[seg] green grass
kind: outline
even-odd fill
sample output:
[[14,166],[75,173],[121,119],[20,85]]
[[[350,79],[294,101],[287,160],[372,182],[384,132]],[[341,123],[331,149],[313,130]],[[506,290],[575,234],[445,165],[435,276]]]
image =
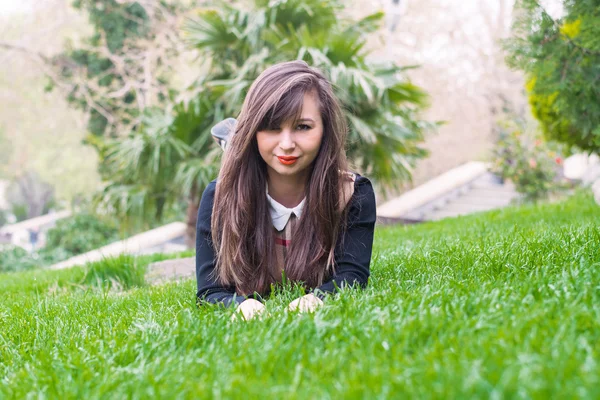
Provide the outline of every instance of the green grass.
[[180,257],[194,256],[194,252],[186,252],[178,254],[155,254],[135,257],[127,255],[107,259],[82,266],[59,270],[40,269],[18,273],[8,273],[0,274],[0,291],[4,296],[41,295],[57,291],[68,292],[77,290],[104,289],[128,289],[134,287],[140,287],[145,285],[144,276],[148,265],[153,262]]
[[[93,279],[89,267],[63,271],[40,271],[0,276],[0,291],[7,294],[0,303],[0,398],[49,397],[72,398],[126,397],[201,398],[375,398],[408,397],[437,398],[600,398],[600,210],[589,193],[580,193],[563,203],[515,208],[434,223],[405,227],[377,227],[370,285],[365,291],[347,291],[329,300],[316,314],[291,314],[284,311],[286,303],[294,297],[293,289],[286,289],[266,302],[271,315],[264,320],[230,321],[231,309],[195,306],[195,281],[148,287],[138,277],[149,259],[120,261],[139,266],[132,272],[122,272],[113,261],[98,265]],[[106,282],[120,281],[117,290]]]

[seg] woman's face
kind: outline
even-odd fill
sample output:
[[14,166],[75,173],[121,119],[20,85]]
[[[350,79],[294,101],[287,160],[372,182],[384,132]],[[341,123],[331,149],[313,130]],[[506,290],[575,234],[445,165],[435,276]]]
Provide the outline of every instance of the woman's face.
[[302,111],[299,121],[285,121],[282,125],[271,130],[257,131],[257,138],[258,148],[261,156],[268,166],[269,174],[278,174],[284,176],[295,177],[302,176],[315,159],[321,144],[323,133],[323,125],[317,99],[315,92],[309,92],[304,95]]

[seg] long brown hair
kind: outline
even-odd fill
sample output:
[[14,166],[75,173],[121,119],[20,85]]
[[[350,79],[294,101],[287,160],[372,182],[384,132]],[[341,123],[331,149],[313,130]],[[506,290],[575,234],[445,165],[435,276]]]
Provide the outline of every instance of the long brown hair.
[[347,127],[343,113],[330,83],[320,71],[303,61],[291,61],[273,65],[260,74],[250,87],[237,120],[237,125],[224,156],[217,182],[211,224],[212,237],[216,255],[216,275],[222,284],[236,287],[238,294],[266,293],[272,283],[281,282],[282,277],[276,266],[275,233],[270,217],[266,195],[267,167],[258,150],[256,132],[269,127],[276,127],[285,121],[298,119],[302,110],[304,93],[316,91],[323,124],[323,138],[318,153],[310,168],[308,181],[305,189],[306,201],[289,249],[284,271],[287,279],[304,282],[307,287],[313,288],[321,284],[326,277],[334,271],[333,254],[337,242],[344,230],[347,213],[343,175],[348,169],[344,148],[347,134]]

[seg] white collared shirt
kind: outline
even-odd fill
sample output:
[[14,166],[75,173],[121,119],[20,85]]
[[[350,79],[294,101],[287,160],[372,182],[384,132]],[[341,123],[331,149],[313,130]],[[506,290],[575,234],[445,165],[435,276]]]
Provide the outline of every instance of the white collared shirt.
[[292,213],[298,218],[300,218],[305,202],[306,198],[303,199],[297,206],[292,208],[288,208],[279,203],[270,196],[268,192],[268,184],[266,192],[269,205],[269,210],[272,220],[273,224],[277,231],[282,231],[286,225]]

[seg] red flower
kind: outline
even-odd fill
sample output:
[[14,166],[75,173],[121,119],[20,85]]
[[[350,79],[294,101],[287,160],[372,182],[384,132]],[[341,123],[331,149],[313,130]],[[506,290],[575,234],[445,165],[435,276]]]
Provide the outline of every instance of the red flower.
[[561,165],[562,163],[562,159],[560,157],[556,157],[555,160],[556,164]]

